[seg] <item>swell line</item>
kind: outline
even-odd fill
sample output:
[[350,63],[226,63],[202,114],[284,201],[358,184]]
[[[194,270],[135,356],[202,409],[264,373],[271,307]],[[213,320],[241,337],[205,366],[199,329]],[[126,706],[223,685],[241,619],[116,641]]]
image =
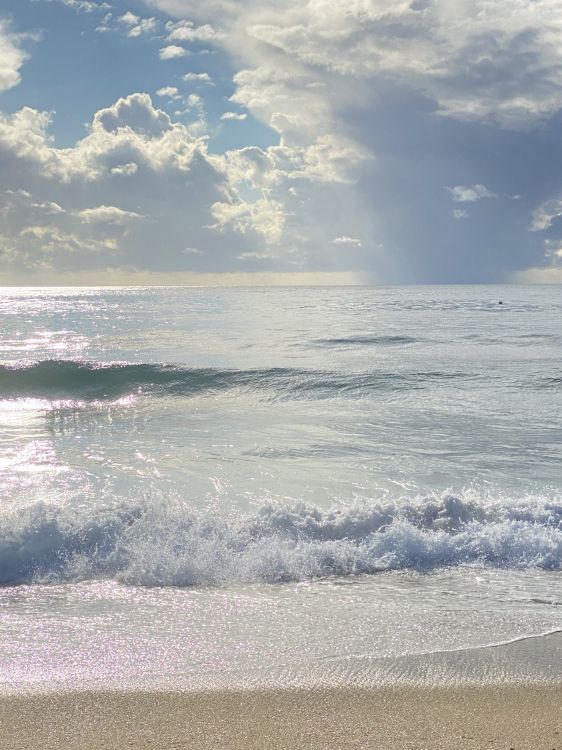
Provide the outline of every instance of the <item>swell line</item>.
[[28,397],[66,399],[112,399],[136,393],[158,396],[188,396],[210,391],[216,392],[239,388],[256,391],[269,391],[276,397],[307,398],[358,397],[379,391],[399,391],[420,389],[432,384],[473,377],[466,373],[433,371],[429,372],[389,372],[381,371],[356,373],[286,368],[249,369],[191,368],[167,364],[127,363],[96,363],[60,360],[47,360],[24,366],[0,365],[0,397],[9,398]]

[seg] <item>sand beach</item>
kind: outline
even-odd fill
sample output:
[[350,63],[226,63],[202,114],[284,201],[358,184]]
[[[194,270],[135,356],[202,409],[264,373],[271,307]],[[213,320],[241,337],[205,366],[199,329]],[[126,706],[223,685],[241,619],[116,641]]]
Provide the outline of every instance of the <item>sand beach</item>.
[[557,634],[493,648],[394,660],[394,685],[388,678],[384,684],[358,687],[328,685],[309,688],[213,690],[209,692],[149,690],[124,691],[80,690],[5,695],[0,700],[0,746],[6,750],[113,750],[122,749],[197,750],[205,748],[315,750],[339,749],[408,750],[439,750],[497,748],[504,750],[558,750],[562,747],[562,682],[560,678],[562,637]]
[[313,750],[370,748],[380,750],[439,750],[495,748],[521,750],[559,750],[562,746],[562,686],[527,686],[432,688],[401,687],[397,688],[254,691],[199,693],[76,693],[4,698],[0,703],[0,743],[5,750],[85,750],[150,749],[197,750],[205,748]]

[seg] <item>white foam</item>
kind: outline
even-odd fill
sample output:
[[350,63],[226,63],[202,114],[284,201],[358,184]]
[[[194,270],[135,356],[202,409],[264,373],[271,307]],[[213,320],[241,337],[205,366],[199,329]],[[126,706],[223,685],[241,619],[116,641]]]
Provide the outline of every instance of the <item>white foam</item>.
[[157,497],[135,503],[122,501],[111,506],[87,510],[38,504],[0,519],[0,581],[6,583],[45,581],[51,582],[107,578],[138,585],[200,586],[237,582],[297,581],[328,576],[349,576],[395,570],[429,571],[444,567],[474,565],[517,569],[536,568],[556,571],[562,568],[562,503],[533,499],[489,504],[445,495],[416,501],[370,502],[328,511],[302,504],[292,506],[264,504],[256,514],[239,517],[194,512],[185,502]]

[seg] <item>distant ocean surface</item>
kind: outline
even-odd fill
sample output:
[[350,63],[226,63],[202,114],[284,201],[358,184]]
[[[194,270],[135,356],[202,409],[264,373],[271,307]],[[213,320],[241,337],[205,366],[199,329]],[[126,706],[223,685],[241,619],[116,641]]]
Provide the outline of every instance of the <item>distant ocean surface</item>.
[[429,286],[419,287],[0,289],[0,689],[106,686],[218,687],[259,684],[299,684],[348,674],[371,659],[490,645],[562,629],[562,288],[558,286]]

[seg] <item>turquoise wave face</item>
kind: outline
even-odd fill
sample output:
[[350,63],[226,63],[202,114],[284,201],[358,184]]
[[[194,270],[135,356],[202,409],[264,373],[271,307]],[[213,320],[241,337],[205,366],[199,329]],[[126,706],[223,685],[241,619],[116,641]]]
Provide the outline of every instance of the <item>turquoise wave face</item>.
[[375,391],[413,390],[423,388],[433,383],[475,378],[471,373],[441,372],[437,371],[396,373],[383,371],[348,373],[289,368],[235,370],[212,368],[189,368],[172,365],[124,363],[93,363],[77,361],[49,360],[26,366],[0,366],[0,394],[5,398],[53,398],[61,400],[111,399],[133,394],[187,396],[209,391],[218,391],[236,388],[270,391],[272,396],[298,398],[361,397]]

